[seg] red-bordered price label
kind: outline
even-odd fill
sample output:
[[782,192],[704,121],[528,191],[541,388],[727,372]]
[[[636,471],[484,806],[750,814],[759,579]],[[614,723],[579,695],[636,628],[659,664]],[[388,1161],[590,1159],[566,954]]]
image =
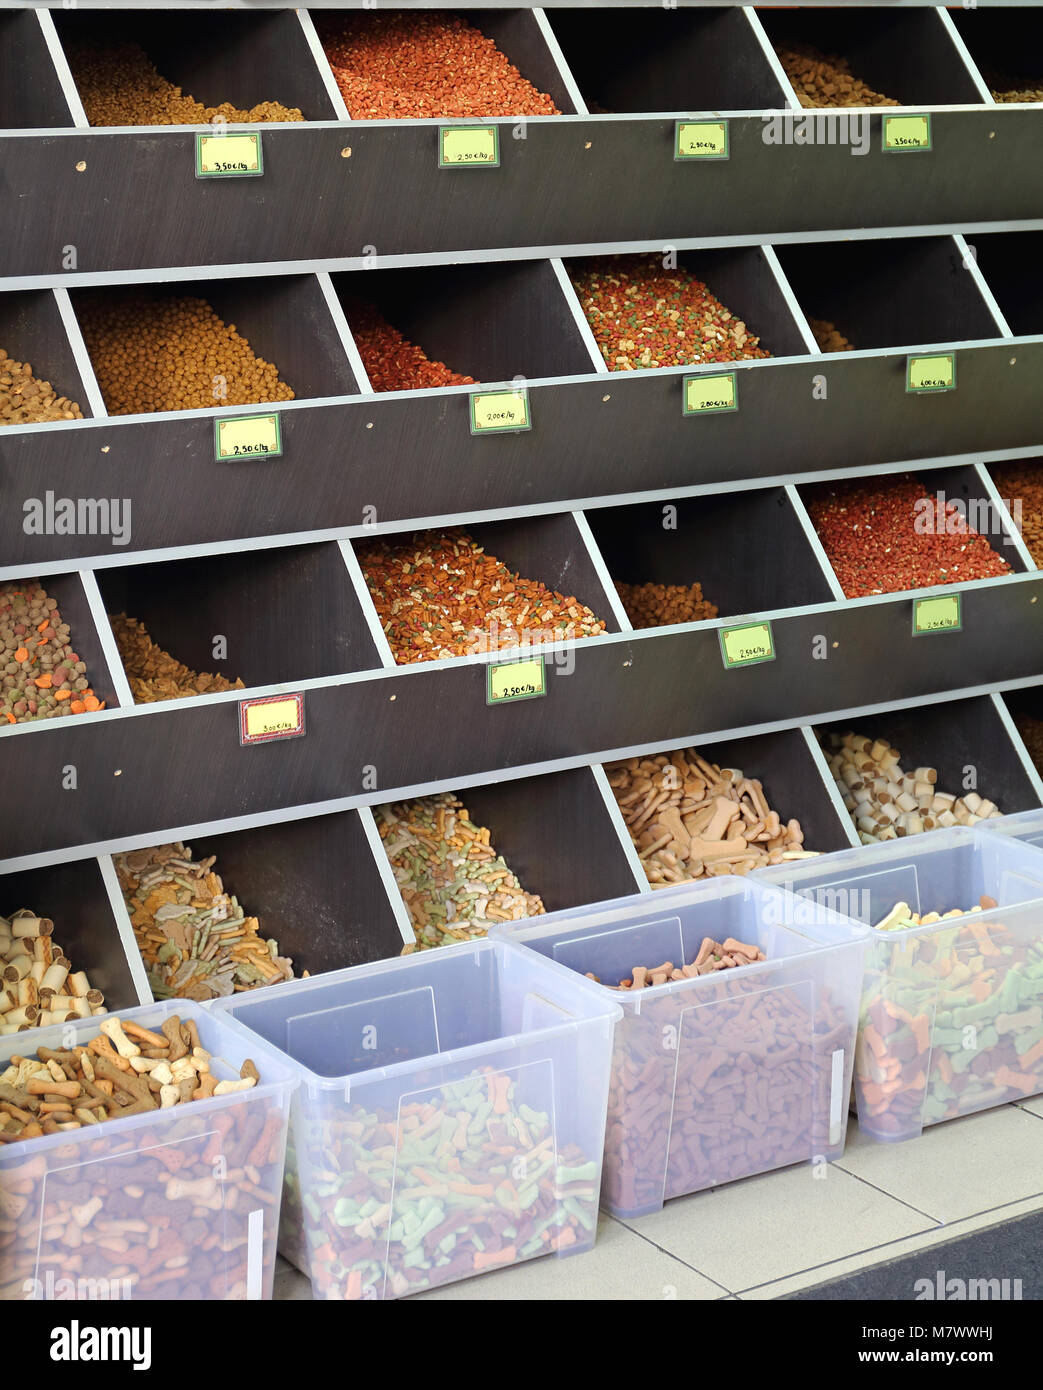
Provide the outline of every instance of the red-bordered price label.
[[243,746],[299,736],[305,734],[304,715],[304,694],[278,695],[239,701],[240,742]]

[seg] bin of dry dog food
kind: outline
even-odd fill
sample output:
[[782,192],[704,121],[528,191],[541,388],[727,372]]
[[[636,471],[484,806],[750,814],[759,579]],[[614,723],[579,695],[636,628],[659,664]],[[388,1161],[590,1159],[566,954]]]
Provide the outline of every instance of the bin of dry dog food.
[[271,1297],[290,1094],[297,1082],[287,1060],[236,1024],[185,999],[34,1031],[30,1040],[0,1037],[0,1299],[97,1299],[228,1300]]
[[561,1257],[591,1248],[595,1239],[613,1028],[621,1012],[615,1002],[508,944],[480,940],[238,995],[215,1004],[290,1056],[303,1082],[295,1099],[280,1251],[310,1277],[316,1298],[394,1298],[553,1252]]
[[819,860],[761,871],[762,877],[819,904],[835,907],[871,927],[859,1028],[854,1087],[860,1129],[876,1140],[899,1140],[918,1136],[926,1126],[1042,1092],[1043,1083],[1043,855],[1036,848],[986,830],[957,827],[861,847]]
[[659,1210],[667,1199],[805,1160],[838,1157],[844,1147],[848,1090],[852,1070],[865,929],[828,909],[819,909],[745,878],[720,878],[603,904],[497,928],[492,932],[598,983],[604,1000],[619,1000],[625,1015],[616,1030],[607,1130],[603,1203],[613,1214],[628,1218]]

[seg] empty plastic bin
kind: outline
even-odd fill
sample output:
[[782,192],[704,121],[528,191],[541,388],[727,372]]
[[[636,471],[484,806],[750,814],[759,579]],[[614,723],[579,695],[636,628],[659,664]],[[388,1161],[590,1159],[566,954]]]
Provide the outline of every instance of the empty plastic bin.
[[[615,1031],[602,1204],[624,1218],[658,1210],[667,1199],[804,1160],[837,1157],[843,1150],[866,930],[828,910],[799,911],[805,921],[791,925],[794,909],[808,906],[744,877],[721,878],[497,927],[494,932],[580,975],[596,974],[601,997],[621,1003],[625,1015]],[[610,989],[639,966],[692,964],[706,936],[723,944],[728,937],[760,947],[766,961],[634,991]]]
[[981,823],[979,829],[983,832],[994,833],[1015,839],[1027,845],[1043,849],[1043,809],[1033,809],[1024,812],[993,818]]
[[510,945],[483,940],[335,972],[216,1002],[291,1057],[300,1075],[287,1166],[281,1252],[311,1277],[316,1298],[394,1298],[551,1252],[565,1256],[589,1248],[595,1240],[613,1027],[621,1012],[613,1002]]
[[[955,828],[838,853],[791,867],[760,871],[763,877],[874,927],[900,902],[921,916],[962,908],[965,915],[903,930],[871,930],[856,1059],[855,1095],[860,1129],[879,1141],[917,1137],[925,1126],[1043,1091],[1043,852],[992,831]],[[999,905],[987,911],[969,912],[984,895]]]
[[[180,999],[122,1011],[116,1016],[157,1032],[171,1015],[195,1021],[201,1044],[211,1055],[210,1068],[218,1080],[237,1080],[244,1059],[253,1059],[261,1081],[251,1089],[0,1146],[0,1299],[108,1299],[217,1300],[271,1297],[290,1098],[296,1082],[292,1068],[277,1052],[230,1020]],[[56,1049],[81,1045],[99,1033],[99,1017],[67,1024],[0,1039],[0,1077],[15,1053],[35,1058],[38,1046]]]

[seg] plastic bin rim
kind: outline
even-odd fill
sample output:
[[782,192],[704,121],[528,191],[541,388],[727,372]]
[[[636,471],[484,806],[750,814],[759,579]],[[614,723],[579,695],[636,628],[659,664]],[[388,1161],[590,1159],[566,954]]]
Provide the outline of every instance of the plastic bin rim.
[[[18,1039],[36,1035],[37,1040],[33,1048],[50,1045],[43,1040],[48,1033],[60,1039],[61,1031],[71,1026],[79,1031],[84,1031],[105,1016],[139,1022],[148,1017],[155,1018],[158,1010],[165,1018],[175,1013],[185,1017],[201,1018],[217,1014],[189,998],[171,1001],[160,1001],[64,1024],[53,1025],[0,1039],[0,1071],[6,1068],[12,1051],[19,1051]],[[242,1041],[263,1051],[266,1063],[271,1062],[283,1075],[278,1078],[272,1077],[244,1092],[237,1092],[219,1097],[208,1097],[202,1102],[191,1102],[191,1113],[204,1113],[196,1108],[204,1105],[206,1113],[217,1113],[232,1104],[241,1103],[244,1096],[271,1098],[281,1091],[291,1094],[301,1084],[285,1054],[235,1020],[223,1016],[218,1026],[233,1025],[232,1030]],[[157,1118],[173,1112],[180,1105],[165,1112],[158,1109],[106,1121],[96,1126],[84,1126],[80,1129],[33,1137],[0,1146],[0,1175],[8,1159],[24,1160],[33,1154],[46,1152],[59,1146],[83,1142],[83,1136],[98,1129],[105,1135],[114,1135],[137,1128],[146,1128]],[[11,1050],[4,1043],[15,1044]]]

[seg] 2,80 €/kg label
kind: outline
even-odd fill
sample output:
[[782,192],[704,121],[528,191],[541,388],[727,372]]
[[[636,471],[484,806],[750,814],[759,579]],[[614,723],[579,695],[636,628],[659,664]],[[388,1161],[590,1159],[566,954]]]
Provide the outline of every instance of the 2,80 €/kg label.
[[954,353],[907,356],[906,381],[906,392],[919,393],[954,390],[956,386],[956,363]]
[[962,630],[962,613],[961,594],[956,593],[946,595],[913,600],[913,623],[912,632],[914,636],[945,632],[956,632]]
[[240,742],[243,746],[299,736],[305,734],[304,719],[304,693],[263,697],[239,701]]
[[730,159],[728,121],[704,121],[700,122],[676,121],[675,126],[674,160],[709,159]]
[[726,670],[774,660],[776,655],[770,621],[718,629],[723,662]]
[[500,167],[499,130],[496,125],[486,126],[443,126],[439,128],[438,168],[448,168]]
[[259,414],[215,420],[215,455],[217,462],[241,458],[262,458],[282,455],[281,425],[278,414],[263,415]]
[[532,428],[527,389],[472,393],[469,398],[470,406],[470,428],[473,435],[526,430]]
[[200,132],[196,134],[195,148],[196,178],[212,177],[257,176],[264,174],[261,136],[259,132],[236,132],[222,135]]
[[487,705],[494,705],[543,696],[547,694],[545,658],[541,655],[530,659],[487,666]]
[[886,152],[930,151],[932,148],[931,119],[929,114],[904,114],[896,116],[883,116],[882,121],[882,149]]
[[687,416],[738,410],[736,373],[689,376],[683,379],[683,413]]

